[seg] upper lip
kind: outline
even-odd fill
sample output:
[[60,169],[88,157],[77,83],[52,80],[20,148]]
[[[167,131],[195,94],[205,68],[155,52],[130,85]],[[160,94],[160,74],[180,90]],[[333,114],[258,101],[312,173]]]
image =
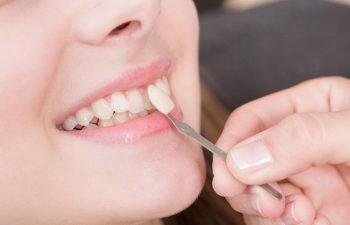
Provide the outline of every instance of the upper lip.
[[58,118],[56,124],[60,124],[68,117],[76,112],[80,109],[87,106],[91,105],[92,103],[100,98],[106,97],[114,92],[123,91],[134,88],[146,86],[146,85],[151,83],[157,79],[163,76],[168,76],[170,71],[171,65],[170,60],[165,58],[161,58],[146,66],[140,67],[130,70],[126,71],[120,76],[116,79],[109,82],[104,86],[98,89],[93,91],[88,95],[83,98],[74,105],[62,115]]

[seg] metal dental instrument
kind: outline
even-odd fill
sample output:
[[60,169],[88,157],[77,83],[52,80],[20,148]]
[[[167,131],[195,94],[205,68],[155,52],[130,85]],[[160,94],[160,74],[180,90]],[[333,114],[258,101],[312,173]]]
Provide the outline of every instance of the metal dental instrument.
[[[179,132],[193,139],[203,147],[224,160],[226,160],[227,156],[227,153],[221,149],[216,146],[208,140],[196,132],[192,127],[187,124],[176,119],[171,115],[167,113],[167,118],[172,122]],[[270,185],[268,184],[264,184],[259,186],[263,188],[263,189],[279,200],[283,198],[282,194]]]

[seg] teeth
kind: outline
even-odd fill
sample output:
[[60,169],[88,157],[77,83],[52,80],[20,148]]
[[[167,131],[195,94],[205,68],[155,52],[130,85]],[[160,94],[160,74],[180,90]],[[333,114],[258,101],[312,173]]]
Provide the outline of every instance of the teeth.
[[139,90],[135,89],[133,89],[127,92],[127,98],[129,102],[130,106],[129,111],[134,114],[140,113],[141,112],[145,110],[144,105],[143,98]]
[[90,124],[86,126],[82,129],[84,130],[89,129],[94,129],[98,128],[98,126],[94,124]]
[[99,119],[96,117],[94,117],[91,121],[90,123],[93,124],[97,124]]
[[148,112],[146,110],[140,113],[138,113],[139,118],[140,117],[144,117],[148,115]]
[[99,120],[98,125],[98,127],[108,127],[114,125],[113,119],[109,119],[107,120]]
[[157,108],[161,113],[168,114],[173,110],[175,104],[170,97],[171,93],[167,78],[165,76],[160,79],[156,80],[153,85],[149,85],[145,91],[143,87],[138,89],[135,88],[125,92],[114,92],[111,96],[97,100],[89,107],[83,108],[76,112],[74,116],[69,117],[60,127],[68,131],[76,129],[91,129],[99,127],[106,127],[127,122],[129,120],[147,116],[150,113]]
[[167,77],[165,77],[165,76],[161,78],[166,85],[169,89],[169,90],[171,93],[170,89],[170,85],[168,80]]
[[126,112],[122,113],[115,113],[113,116],[113,120],[115,124],[119,124],[127,122],[130,119],[128,113]]
[[163,113],[164,114],[169,114],[173,109],[175,105],[171,98],[163,91],[159,88],[153,85],[150,85],[148,88],[148,94],[150,99],[152,103],[157,109],[159,111]]
[[86,108],[84,108],[80,110],[76,113],[76,119],[79,125],[84,126],[85,126],[89,125],[90,121],[94,118],[94,114],[89,110]]
[[105,99],[101,99],[92,104],[92,108],[93,112],[97,118],[101,119],[102,120],[107,120],[111,118],[113,114],[113,110],[110,107],[108,103]]
[[70,117],[64,121],[63,125],[62,125],[64,130],[69,131],[75,130],[74,129],[78,124],[78,123],[75,118],[76,117],[71,116],[73,117]]
[[113,110],[118,113],[125,112],[127,112],[130,108],[129,102],[128,101],[124,94],[120,92],[116,92],[118,93],[114,93],[111,97],[111,106],[112,110]]
[[165,94],[166,93],[169,97],[171,93],[170,94],[170,90],[168,82],[166,78],[164,76],[162,79],[158,79],[155,83],[155,86],[162,90]]
[[140,115],[129,112],[128,115],[130,119],[136,119],[140,117],[138,116]]
[[147,91],[144,91],[144,93],[142,95],[144,103],[144,106],[145,110],[150,110],[154,109],[154,107],[151,102],[148,95]]

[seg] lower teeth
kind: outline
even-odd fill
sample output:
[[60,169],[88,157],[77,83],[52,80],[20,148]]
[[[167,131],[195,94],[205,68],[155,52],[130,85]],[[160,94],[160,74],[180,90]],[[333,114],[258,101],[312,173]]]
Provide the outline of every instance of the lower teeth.
[[99,120],[99,119],[95,117],[90,123],[89,125],[85,126],[78,125],[73,129],[76,130],[81,130],[94,129],[99,128],[108,127],[124,123],[137,118],[144,117],[148,115],[155,110],[151,110],[147,111],[144,111],[140,113],[136,114],[130,113],[124,112],[126,113],[114,113],[112,118],[109,120]]
[[[170,90],[168,90],[166,82],[157,81],[155,85],[149,85],[146,90],[133,90],[126,92],[126,97],[123,93],[117,92],[112,95],[110,99],[100,99],[92,104],[91,108],[84,108],[80,110],[74,115],[66,119],[57,129],[68,131],[77,130],[95,129],[101,127],[108,127],[121,124],[140,117],[144,117],[157,110],[164,114],[170,113],[174,107],[174,103],[170,96]],[[129,100],[127,103],[121,101],[122,99]],[[144,104],[142,107],[135,107]],[[119,106],[115,104],[119,102]],[[125,98],[129,96],[129,99]],[[97,117],[101,118],[103,119],[98,119]],[[108,105],[113,103],[113,105]],[[131,107],[132,103],[133,107]]]

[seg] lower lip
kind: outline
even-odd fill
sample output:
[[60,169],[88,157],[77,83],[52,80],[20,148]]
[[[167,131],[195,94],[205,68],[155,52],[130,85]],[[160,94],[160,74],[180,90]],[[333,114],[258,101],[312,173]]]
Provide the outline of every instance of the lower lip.
[[[66,132],[67,133],[91,141],[103,144],[111,145],[116,144],[129,144],[138,142],[145,138],[150,137],[159,133],[165,132],[173,127],[169,120],[160,112],[156,111],[147,116],[132,120],[122,124],[109,127],[100,128]],[[183,117],[182,113],[179,107],[176,107],[171,114],[176,118],[181,120]]]

